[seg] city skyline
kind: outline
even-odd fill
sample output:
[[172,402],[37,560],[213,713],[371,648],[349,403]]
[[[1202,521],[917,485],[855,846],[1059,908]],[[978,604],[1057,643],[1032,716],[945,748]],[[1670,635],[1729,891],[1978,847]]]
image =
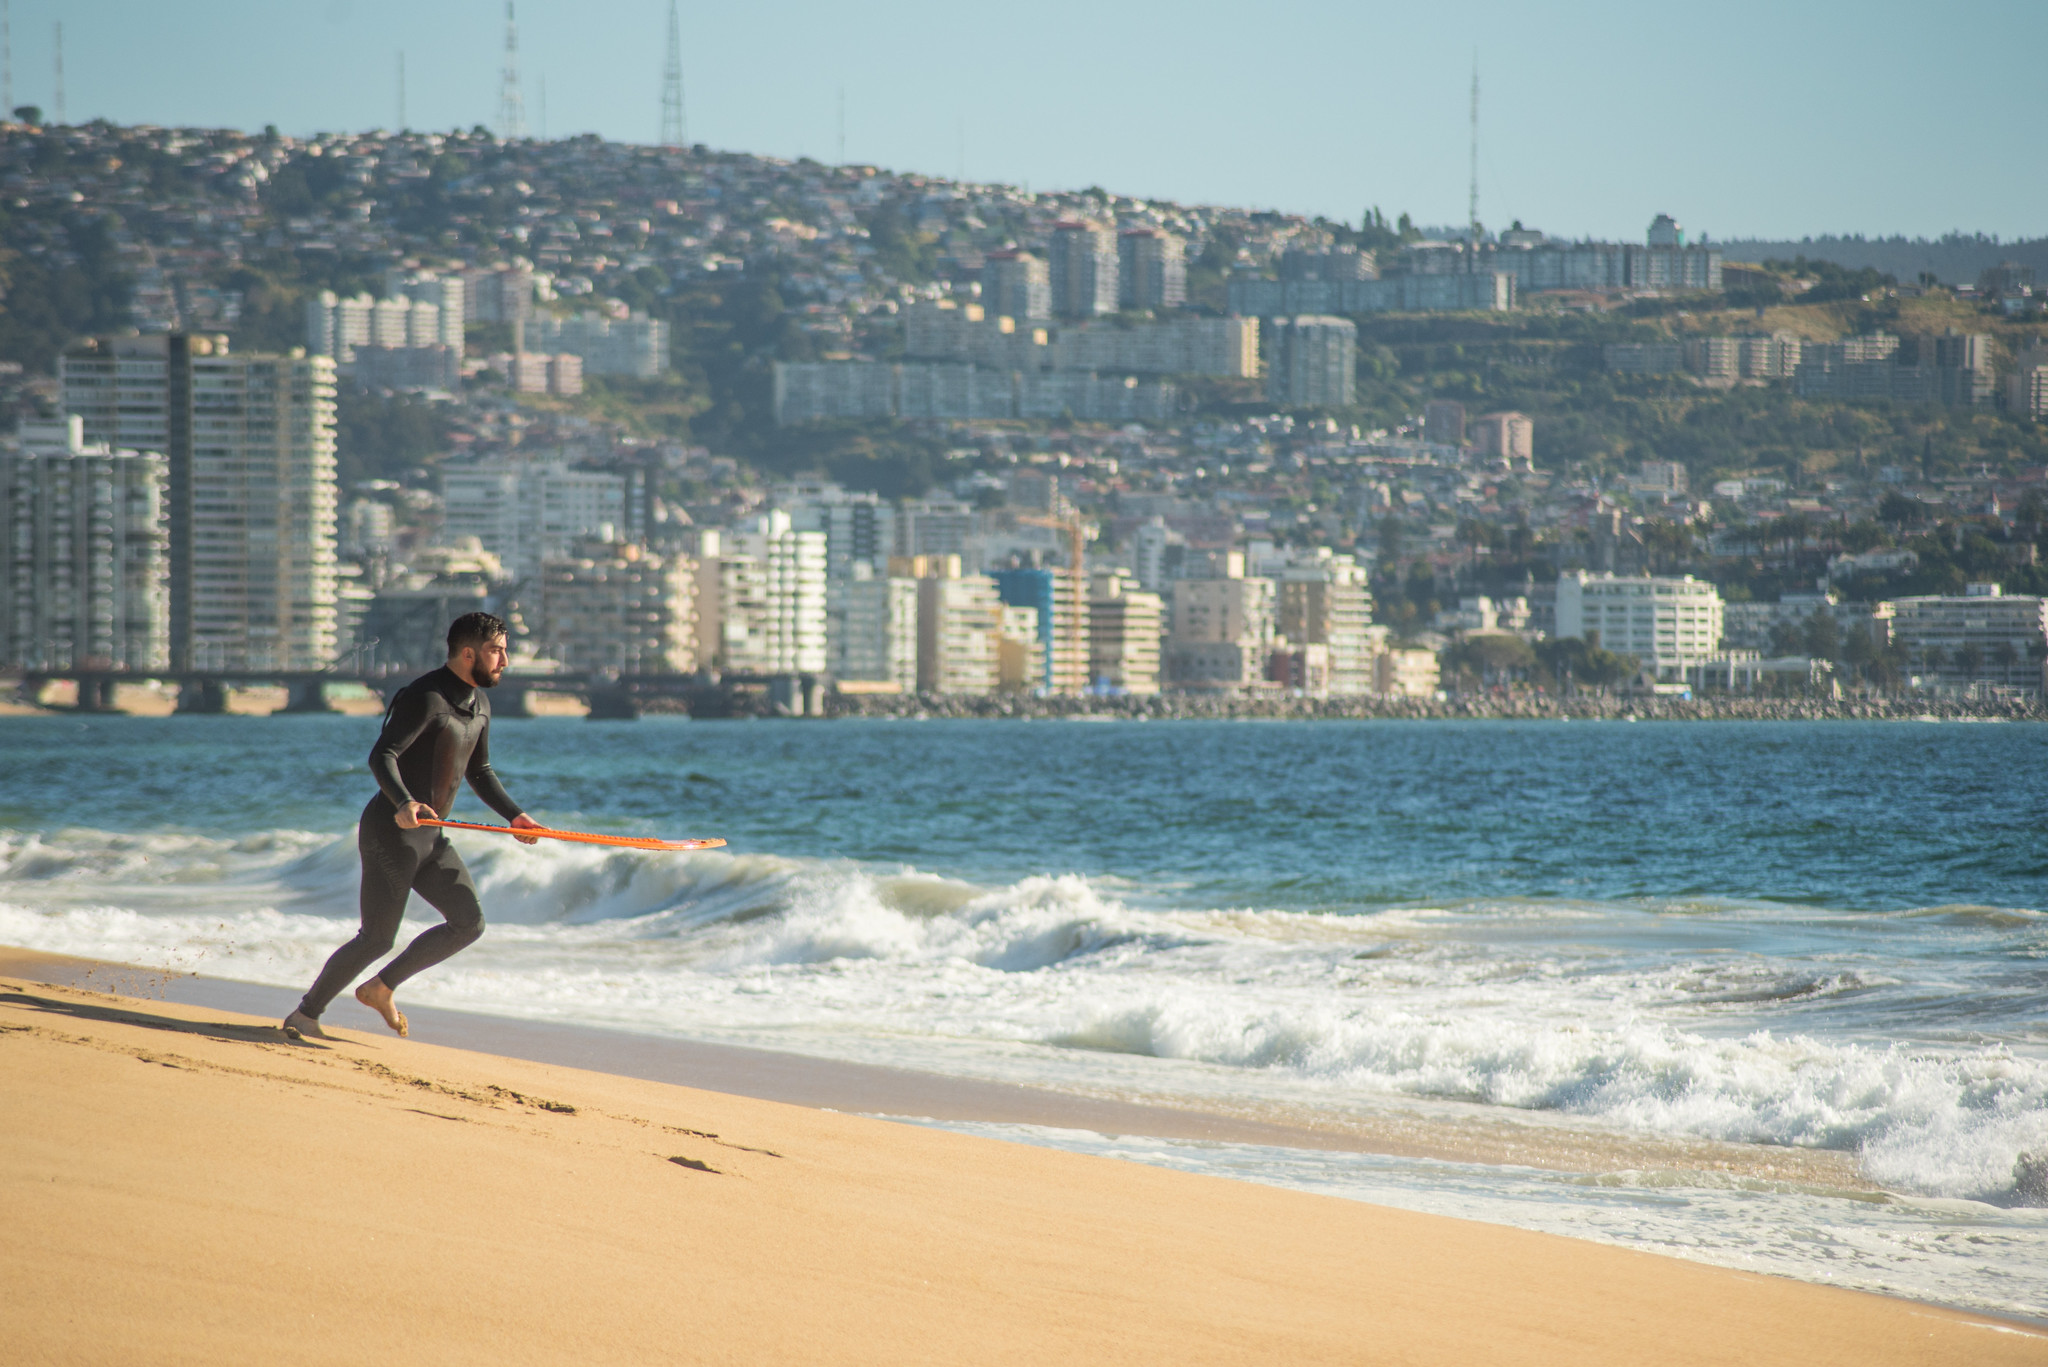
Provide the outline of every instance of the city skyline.
[[[1001,21],[910,4],[854,16],[807,7],[769,21],[750,13],[681,13],[688,136],[717,148],[849,162],[1050,189],[1100,184],[1119,193],[1319,214],[1354,222],[1367,204],[1429,224],[1463,222],[1468,185],[1468,84],[1475,53],[1481,78],[1479,211],[1490,227],[1518,219],[1561,236],[1633,237],[1660,210],[1715,238],[1987,232],[2014,239],[2048,231],[2048,188],[2013,167],[2003,132],[2039,122],[2048,104],[2024,63],[2048,36],[2048,10],[1989,0],[1951,9],[1952,43],[1929,44],[1907,26],[1904,5],[1826,6],[1790,16],[1739,3],[1702,28],[1696,16],[1643,14],[1602,0],[1538,18],[1499,4],[1469,7],[1455,24],[1415,13],[1292,5],[1250,26],[1209,8],[1180,14],[1171,30],[1144,13],[1056,7]],[[476,0],[425,11],[369,0],[283,10],[225,1],[174,9],[113,4],[95,22],[56,0],[11,0],[12,102],[55,112],[54,24],[63,23],[65,117],[309,132],[395,125],[402,50],[407,120],[422,129],[495,123],[504,53],[504,5]],[[668,4],[645,0],[589,11],[532,0],[519,5],[521,80],[528,131],[651,142],[659,135]],[[1913,97],[1882,98],[1888,80]],[[1093,32],[1085,47],[1060,36]]]

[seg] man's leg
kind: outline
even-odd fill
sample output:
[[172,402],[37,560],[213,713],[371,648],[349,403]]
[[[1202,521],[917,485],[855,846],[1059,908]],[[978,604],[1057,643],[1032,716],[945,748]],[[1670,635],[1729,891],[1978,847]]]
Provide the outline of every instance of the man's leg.
[[372,962],[391,950],[419,861],[417,853],[396,833],[371,832],[366,825],[373,818],[366,814],[358,839],[362,870],[360,893],[361,928],[356,936],[334,952],[286,1025],[289,1032],[301,1017],[316,1024],[329,1003]]
[[444,922],[420,934],[364,988],[374,991],[379,982],[388,992],[419,972],[441,962],[475,942],[482,935],[484,923],[477,891],[467,868],[450,842],[442,835],[419,865],[411,888],[444,916]]

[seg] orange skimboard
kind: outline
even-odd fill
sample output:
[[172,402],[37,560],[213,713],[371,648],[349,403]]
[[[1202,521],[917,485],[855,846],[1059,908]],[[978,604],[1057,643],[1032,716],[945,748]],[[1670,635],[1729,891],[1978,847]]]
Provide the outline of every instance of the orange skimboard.
[[579,843],[653,851],[691,851],[723,847],[727,842],[721,838],[675,840],[557,830],[542,827],[518,828],[423,818],[418,825],[527,837],[535,837]]

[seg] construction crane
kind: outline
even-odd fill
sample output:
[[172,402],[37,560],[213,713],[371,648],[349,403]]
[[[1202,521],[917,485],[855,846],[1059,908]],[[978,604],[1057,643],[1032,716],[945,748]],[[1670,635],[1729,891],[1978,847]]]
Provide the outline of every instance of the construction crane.
[[[1050,528],[1066,531],[1068,546],[1068,572],[1071,576],[1072,608],[1067,615],[1066,636],[1073,667],[1080,671],[1082,690],[1086,689],[1089,667],[1089,642],[1086,623],[1087,593],[1084,556],[1086,537],[1086,526],[1078,511],[1070,511],[1063,515],[1012,513],[1017,524]],[[1056,591],[1054,600],[1056,618],[1058,611],[1058,596]]]

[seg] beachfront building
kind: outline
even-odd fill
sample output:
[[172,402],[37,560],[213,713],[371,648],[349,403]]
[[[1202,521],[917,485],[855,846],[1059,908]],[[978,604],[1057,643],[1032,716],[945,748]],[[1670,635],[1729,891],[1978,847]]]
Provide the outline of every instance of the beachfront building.
[[2037,693],[2043,686],[2044,660],[2048,660],[2048,598],[2005,594],[1998,583],[1969,584],[1964,596],[1923,596],[1897,599],[1879,606],[1878,619],[1883,621],[1889,608],[1890,641],[1903,653],[1908,671],[1923,688],[1960,691],[1985,686]]
[[1053,568],[1016,568],[990,571],[1003,604],[1032,610],[1037,628],[1040,674],[1030,687],[1043,694],[1078,695],[1086,690],[1090,682],[1090,627],[1091,611],[1087,580],[1067,567]]
[[161,669],[168,663],[167,520],[167,463],[163,455],[86,443],[82,418],[70,416],[55,421],[23,420],[14,439],[0,449],[0,665],[26,669],[102,669],[136,671]]
[[226,336],[173,333],[87,340],[65,351],[58,364],[63,407],[81,419],[83,442],[163,454],[166,462],[169,666],[178,669],[311,671],[331,663],[337,643],[335,368],[331,357],[230,352]]
[[774,510],[746,520],[721,534],[717,559],[718,605],[716,658],[723,669],[764,673],[824,673],[828,665],[827,540],[824,532],[796,530],[787,512]]
[[1433,698],[1440,687],[1440,665],[1436,652],[1417,648],[1393,648],[1376,653],[1373,664],[1374,693],[1381,698]]
[[1557,636],[1596,641],[1604,649],[1633,656],[1660,680],[1682,680],[1686,670],[1705,663],[1720,653],[1723,630],[1723,604],[1714,585],[1686,576],[1682,578],[1635,576],[1569,571],[1559,577],[1556,602]]
[[576,546],[573,556],[545,561],[539,579],[539,609],[530,640],[535,652],[574,670],[619,674],[686,673],[696,668],[695,562],[687,555],[655,553],[635,544],[591,538]]
[[843,692],[913,692],[917,689],[919,588],[917,579],[889,575],[864,558],[850,561],[846,573],[828,579],[827,603],[829,668]]
[[1276,594],[1272,579],[1244,576],[1242,553],[1228,552],[1220,578],[1182,578],[1173,582],[1170,625],[1165,652],[1165,670],[1168,683],[1183,690],[1232,692],[1262,686],[1275,637],[1274,609]]
[[1004,605],[994,580],[983,574],[963,575],[958,555],[898,557],[891,561],[891,574],[915,578],[918,589],[917,685],[920,691],[943,694],[987,694],[996,690],[1000,681],[1000,644],[1005,626]]
[[1334,553],[1329,547],[1318,547],[1263,561],[1259,569],[1275,582],[1275,633],[1296,650],[1312,645],[1322,647],[1327,675],[1326,694],[1337,696],[1361,695],[1373,691],[1371,622],[1372,600],[1367,572],[1351,555]]
[[1089,673],[1093,690],[1119,695],[1153,695],[1159,693],[1160,649],[1164,626],[1164,606],[1161,596],[1142,589],[1128,571],[1119,569],[1098,573],[1092,577],[1089,607]]

